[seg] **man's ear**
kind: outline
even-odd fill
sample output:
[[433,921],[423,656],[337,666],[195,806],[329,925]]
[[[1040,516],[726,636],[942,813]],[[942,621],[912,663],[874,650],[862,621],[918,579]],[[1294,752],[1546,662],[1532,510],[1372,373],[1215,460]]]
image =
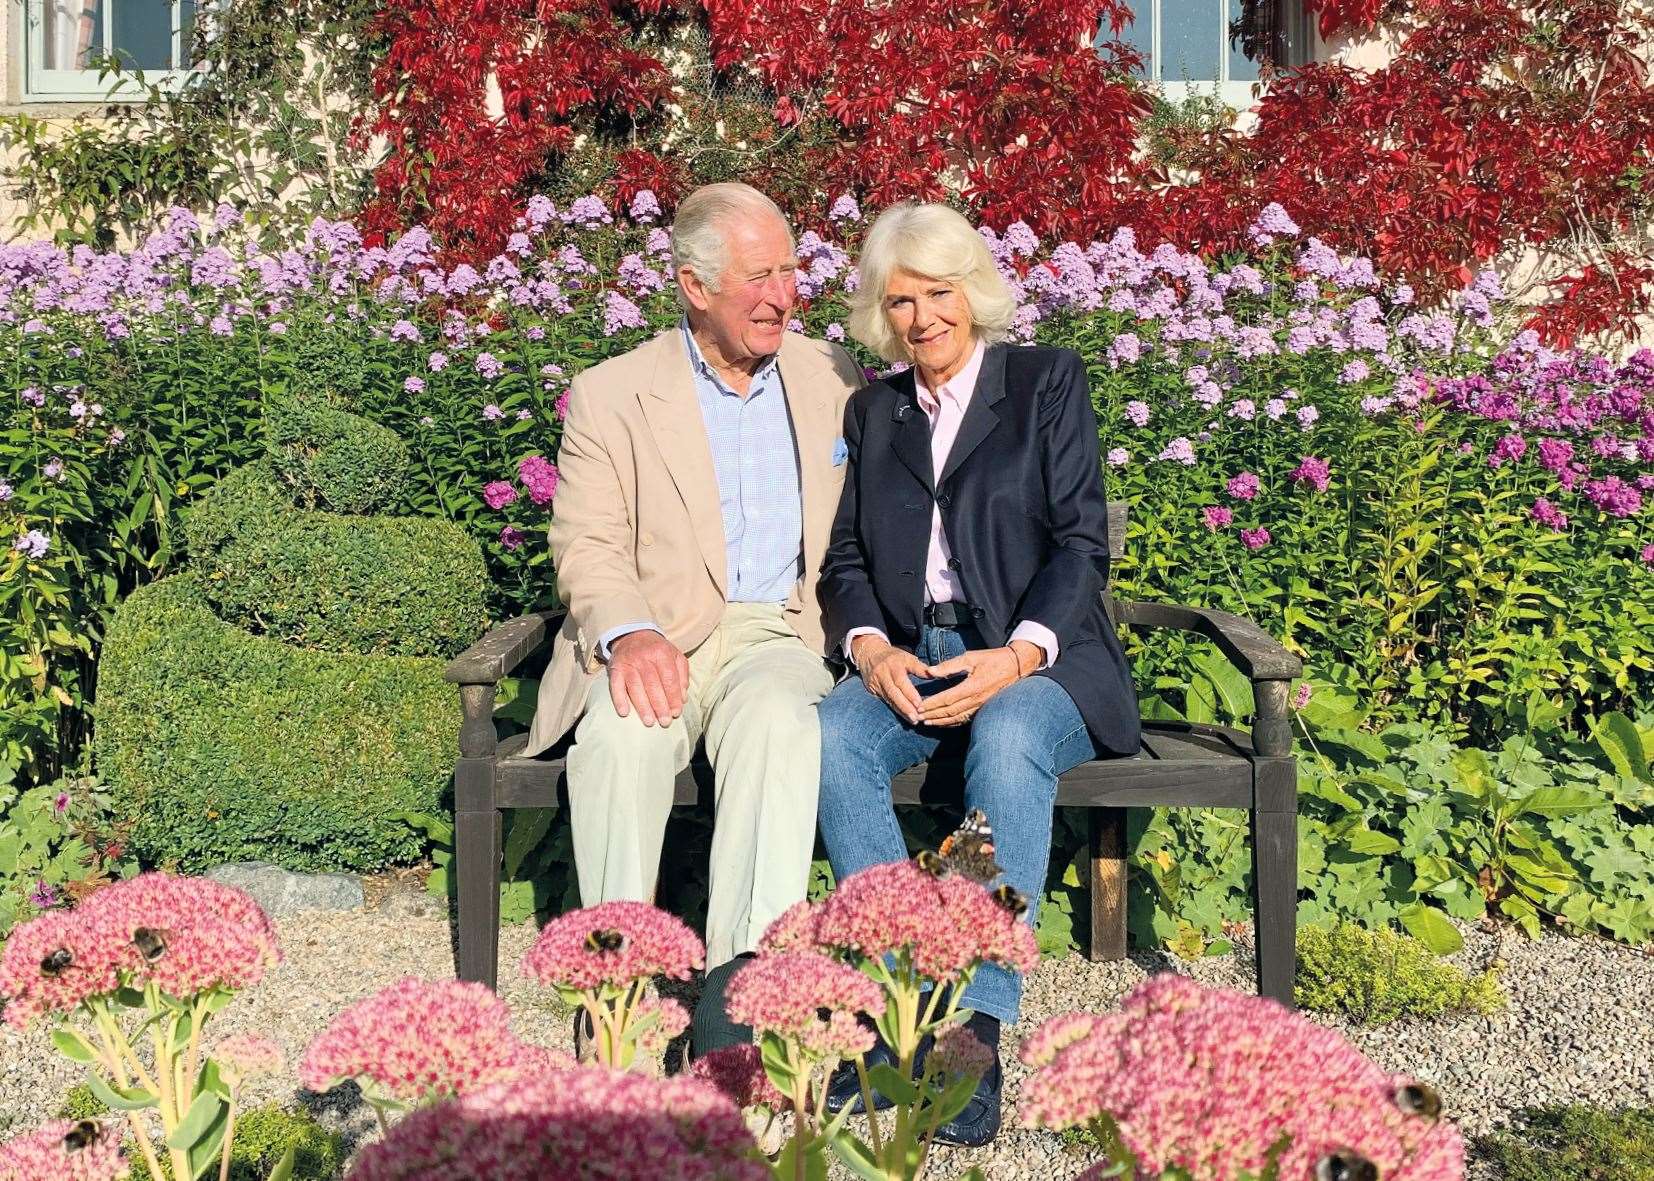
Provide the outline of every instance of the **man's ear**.
[[705,312],[709,306],[709,290],[692,268],[685,266],[678,269],[677,280],[689,303],[697,310]]

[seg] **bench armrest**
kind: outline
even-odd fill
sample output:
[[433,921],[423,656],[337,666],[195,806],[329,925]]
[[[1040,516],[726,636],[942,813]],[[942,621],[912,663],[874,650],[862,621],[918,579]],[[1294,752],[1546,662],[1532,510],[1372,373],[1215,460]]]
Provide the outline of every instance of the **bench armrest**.
[[1288,691],[1290,681],[1302,674],[1302,660],[1250,620],[1221,610],[1160,603],[1122,602],[1117,605],[1117,620],[1139,630],[1170,629],[1197,633],[1211,640],[1231,663],[1252,682],[1256,707],[1253,732],[1254,749],[1262,756],[1286,756],[1291,750],[1291,730]]
[[526,614],[495,625],[477,642],[451,660],[444,669],[445,681],[461,685],[494,685],[509,675],[528,657],[555,635],[565,613],[559,609]]

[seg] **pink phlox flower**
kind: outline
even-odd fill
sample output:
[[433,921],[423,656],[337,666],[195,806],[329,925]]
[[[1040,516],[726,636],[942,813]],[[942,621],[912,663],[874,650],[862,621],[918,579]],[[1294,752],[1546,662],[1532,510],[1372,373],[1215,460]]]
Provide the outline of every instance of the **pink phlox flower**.
[[[623,987],[641,979],[661,976],[681,980],[704,965],[705,950],[700,938],[679,919],[643,902],[616,901],[568,912],[547,924],[522,962],[523,973],[545,984],[586,991],[606,984]],[[595,948],[591,938],[595,932],[618,933],[620,946],[612,950]]]
[[1127,403],[1124,409],[1125,416],[1137,427],[1143,427],[1149,422],[1151,415],[1150,407],[1144,402],[1140,400],[1132,400]]
[[949,982],[974,963],[990,961],[1021,971],[1030,971],[1038,961],[1038,948],[1032,930],[995,901],[989,891],[959,874],[936,878],[909,860],[870,867],[846,878],[821,905],[816,934],[819,941],[872,959],[906,949],[917,972],[931,980]]
[[500,531],[498,539],[501,545],[507,550],[514,551],[520,548],[526,540],[526,534],[520,529],[514,526],[506,525]]
[[1260,488],[1260,481],[1256,474],[1248,471],[1244,471],[1227,480],[1226,489],[1231,497],[1243,501],[1250,501],[1255,498]]
[[1216,532],[1226,528],[1232,523],[1233,517],[1232,510],[1224,506],[1211,505],[1205,507],[1202,511],[1202,519],[1205,526],[1210,532]]
[[1297,467],[1289,475],[1293,481],[1310,485],[1317,493],[1326,491],[1330,483],[1330,465],[1327,460],[1311,456],[1304,456]]
[[1629,517],[1642,509],[1643,499],[1641,492],[1633,485],[1627,483],[1619,477],[1611,475],[1602,479],[1588,482],[1585,489],[1585,496],[1601,510],[1614,517]]
[[541,455],[532,455],[520,460],[518,467],[518,477],[528,492],[532,503],[540,507],[549,503],[555,495],[560,477],[555,465]]
[[535,1077],[548,1061],[569,1066],[569,1058],[524,1043],[511,1032],[508,1005],[483,984],[453,980],[435,982],[408,977],[344,1009],[307,1048],[298,1072],[302,1084],[320,1093],[349,1078],[360,1081],[399,1101],[413,1103]]
[[509,482],[496,480],[486,484],[483,489],[483,496],[485,501],[491,509],[498,510],[515,502],[518,496],[515,486]]
[[1272,539],[1271,535],[1267,528],[1261,526],[1253,529],[1244,529],[1240,531],[1240,537],[1244,545],[1250,550],[1258,550],[1268,545]]
[[1063,1017],[1053,1033],[1043,1028],[1022,1044],[1023,1061],[1037,1068],[1022,1089],[1022,1122],[1054,1129],[1082,1125],[1106,1115],[1114,1120],[1123,1142],[1148,1176],[1180,1168],[1194,1181],[1221,1181],[1262,1170],[1272,1146],[1287,1136],[1278,1174],[1284,1178],[1309,1178],[1323,1156],[1342,1148],[1371,1160],[1386,1181],[1457,1181],[1464,1176],[1464,1146],[1456,1127],[1402,1110],[1394,1096],[1411,1079],[1388,1075],[1333,1030],[1321,1027],[1264,998],[1204,987],[1182,976],[1157,975],[1128,994],[1118,1013],[1088,1018]]
[[805,1053],[818,1057],[848,1058],[871,1049],[876,1039],[873,1031],[857,1020],[861,1014],[877,1017],[885,1011],[884,991],[867,975],[840,961],[811,951],[762,954],[749,962],[732,977],[726,995],[726,1007],[731,1020],[795,1041]]
[[1193,445],[1187,437],[1179,436],[1170,441],[1157,456],[1157,460],[1178,462],[1191,467],[1196,461]]
[[1534,502],[1529,513],[1535,521],[1558,532],[1566,530],[1568,523],[1568,516],[1560,511],[1547,497],[1539,497]]
[[127,1176],[129,1167],[122,1151],[121,1124],[94,1120],[89,1135],[81,1121],[57,1120],[0,1143],[0,1181],[116,1181]]
[[763,1066],[759,1047],[753,1042],[719,1048],[695,1060],[688,1071],[691,1077],[710,1082],[742,1109],[761,1107],[777,1112],[790,1109],[791,1104],[768,1076]]

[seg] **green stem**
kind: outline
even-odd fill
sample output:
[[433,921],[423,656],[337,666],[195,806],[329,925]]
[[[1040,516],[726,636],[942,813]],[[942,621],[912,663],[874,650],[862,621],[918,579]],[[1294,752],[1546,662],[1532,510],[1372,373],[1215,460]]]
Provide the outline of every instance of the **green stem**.
[[221,1154],[219,1174],[219,1181],[228,1181],[230,1171],[232,1146],[236,1117],[236,1093],[232,1090],[224,1134]]

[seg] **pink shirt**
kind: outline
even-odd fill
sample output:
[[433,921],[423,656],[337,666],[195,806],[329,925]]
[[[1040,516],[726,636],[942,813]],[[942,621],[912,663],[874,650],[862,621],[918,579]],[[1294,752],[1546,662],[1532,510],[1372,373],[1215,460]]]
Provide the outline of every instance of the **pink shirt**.
[[[915,368],[915,386],[917,402],[930,421],[933,479],[940,477],[976,388],[986,350],[986,343],[979,340],[970,358],[959,372],[933,393],[925,384],[921,373]],[[940,506],[933,506],[925,576],[926,603],[938,603],[964,600],[960,579],[949,566],[951,551],[945,534]],[[1034,643],[1044,654],[1043,668],[1050,666],[1057,659],[1058,643],[1054,633],[1037,622],[1026,620],[1017,624],[1009,639]],[[854,638],[861,634],[884,634],[880,629],[864,627],[849,630],[844,643],[847,654]]]

